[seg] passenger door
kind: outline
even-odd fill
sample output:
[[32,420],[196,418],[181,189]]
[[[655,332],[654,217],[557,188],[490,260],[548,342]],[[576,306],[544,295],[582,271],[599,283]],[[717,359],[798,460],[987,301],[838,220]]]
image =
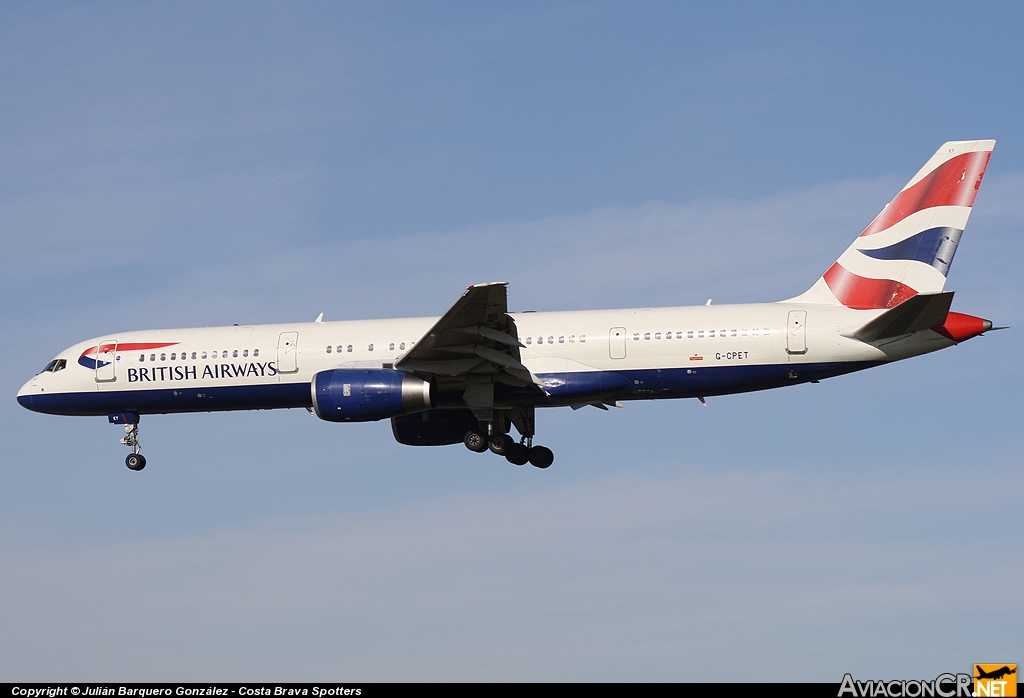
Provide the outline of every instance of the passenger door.
[[297,348],[298,332],[284,332],[280,334],[277,355],[277,369],[278,373],[294,373],[298,371],[297,360]]
[[116,381],[116,352],[118,343],[116,339],[103,340],[97,347],[95,357],[95,381],[98,383],[104,383]]
[[806,336],[806,325],[807,311],[801,310],[795,310],[789,312],[787,331],[787,352],[790,354],[805,354],[807,351]]

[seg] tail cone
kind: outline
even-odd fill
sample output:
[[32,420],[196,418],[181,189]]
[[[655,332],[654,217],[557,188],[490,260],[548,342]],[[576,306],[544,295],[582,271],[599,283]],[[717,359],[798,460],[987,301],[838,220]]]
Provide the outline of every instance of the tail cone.
[[986,319],[959,313],[949,312],[943,325],[932,330],[956,343],[972,338],[992,329],[993,323]]

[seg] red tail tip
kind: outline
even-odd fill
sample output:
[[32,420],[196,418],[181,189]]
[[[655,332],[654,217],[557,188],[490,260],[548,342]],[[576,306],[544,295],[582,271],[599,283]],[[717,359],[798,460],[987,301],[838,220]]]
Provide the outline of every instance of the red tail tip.
[[993,323],[985,319],[969,315],[953,312],[949,312],[943,326],[933,328],[934,331],[957,343],[970,339],[992,329]]

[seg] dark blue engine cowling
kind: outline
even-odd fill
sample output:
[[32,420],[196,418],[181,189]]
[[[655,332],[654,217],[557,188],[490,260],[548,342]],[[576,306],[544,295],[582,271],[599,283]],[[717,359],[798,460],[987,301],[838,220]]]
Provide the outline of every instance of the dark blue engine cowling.
[[390,369],[333,369],[315,374],[311,384],[313,405],[317,415],[322,419],[336,422],[373,421],[433,408],[432,388],[430,383],[410,374]]

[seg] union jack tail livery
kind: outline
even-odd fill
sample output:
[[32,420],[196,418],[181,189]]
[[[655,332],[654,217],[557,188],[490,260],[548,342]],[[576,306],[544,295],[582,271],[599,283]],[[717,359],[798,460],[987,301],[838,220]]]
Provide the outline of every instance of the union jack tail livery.
[[791,302],[826,303],[861,310],[889,309],[918,294],[941,292],[995,144],[995,139],[946,142],[811,288]]

